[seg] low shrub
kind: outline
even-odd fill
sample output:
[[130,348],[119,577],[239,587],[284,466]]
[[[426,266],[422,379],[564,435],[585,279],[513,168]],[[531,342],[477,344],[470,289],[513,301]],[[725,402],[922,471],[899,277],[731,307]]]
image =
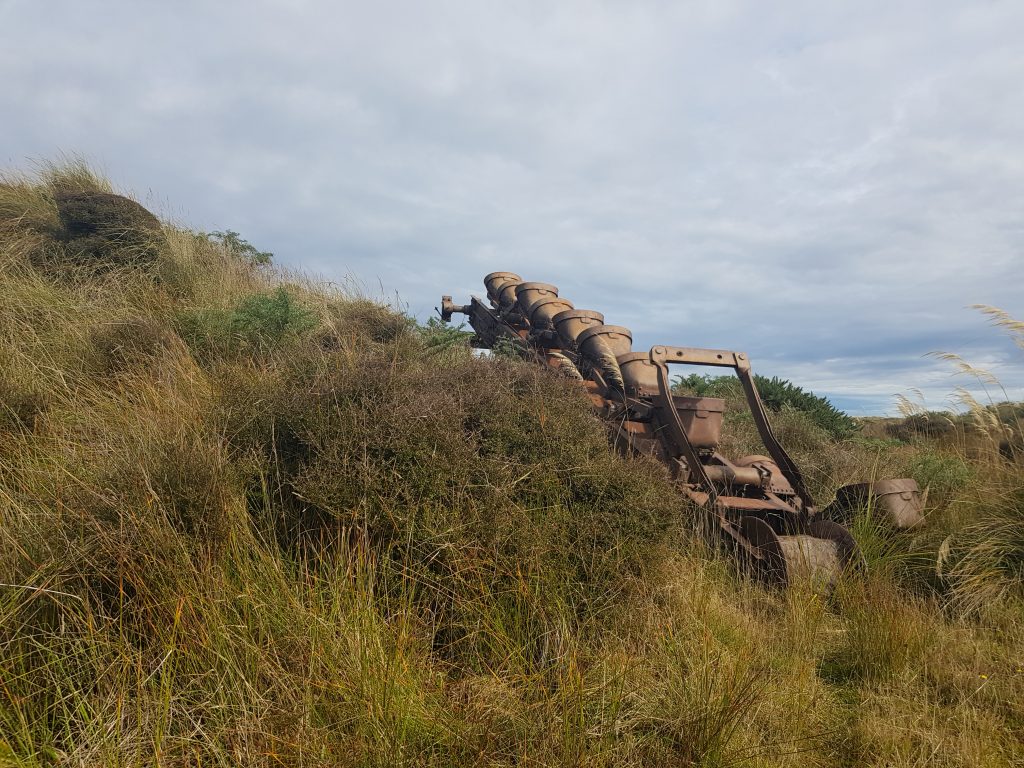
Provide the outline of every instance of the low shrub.
[[929,499],[933,505],[944,505],[972,486],[974,472],[963,456],[949,451],[923,446],[908,463],[909,476],[916,480],[921,488],[927,491]]
[[224,356],[266,353],[307,335],[318,325],[314,313],[304,307],[285,286],[278,286],[275,290],[246,296],[231,309],[190,309],[178,314],[176,325],[180,334],[197,355],[206,360],[216,356]]
[[105,192],[89,191],[62,191],[55,192],[54,198],[62,228],[60,233],[66,259],[74,265],[101,272],[126,267],[151,268],[159,257],[163,241],[161,224],[155,216],[135,201],[123,196]]
[[[656,546],[672,527],[677,505],[660,468],[642,461],[624,462],[609,453],[602,427],[587,412],[582,395],[565,382],[521,363],[497,364],[467,356],[438,368],[423,346],[397,357],[393,348],[364,349],[356,360],[344,352],[317,355],[244,388],[222,390],[234,451],[261,457],[273,485],[253,490],[258,508],[267,494],[279,503],[273,526],[283,544],[322,543],[360,531],[380,558],[397,559],[419,584],[419,600],[441,629],[436,644],[454,659],[502,663],[486,649],[503,643],[488,631],[489,616],[508,614],[510,596],[519,595],[516,612],[525,621],[581,627],[612,605],[647,570]],[[245,408],[258,391],[265,406],[262,417]]]

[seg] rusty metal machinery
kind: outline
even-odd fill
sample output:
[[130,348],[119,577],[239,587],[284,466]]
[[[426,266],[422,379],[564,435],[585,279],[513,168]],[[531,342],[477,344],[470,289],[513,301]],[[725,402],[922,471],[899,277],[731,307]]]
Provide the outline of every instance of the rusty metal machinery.
[[[658,345],[647,351],[632,351],[632,335],[628,328],[606,324],[601,312],[576,308],[551,284],[525,281],[512,272],[495,272],[485,276],[486,301],[474,296],[467,305],[455,305],[449,295],[442,298],[441,319],[447,323],[456,312],[466,315],[474,332],[473,345],[490,350],[501,344],[513,345],[522,355],[580,381],[609,430],[610,440],[622,452],[653,456],[668,468],[677,489],[691,504],[713,538],[726,544],[747,572],[783,587],[801,578],[831,585],[843,570],[862,560],[854,538],[842,523],[851,508],[871,504],[897,528],[914,527],[922,522],[920,493],[913,480],[889,480],[845,486],[824,513],[819,512],[799,470],[775,436],[758,393],[747,355],[734,351]],[[738,378],[767,454],[730,459],[718,452],[725,402],[718,398],[678,396],[671,391],[670,366],[708,366],[731,370]]]

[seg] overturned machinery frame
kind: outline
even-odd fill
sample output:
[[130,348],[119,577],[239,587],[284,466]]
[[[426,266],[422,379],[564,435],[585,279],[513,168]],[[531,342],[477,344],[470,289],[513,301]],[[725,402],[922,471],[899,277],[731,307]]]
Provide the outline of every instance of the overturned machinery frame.
[[[824,513],[818,510],[798,467],[775,436],[756,387],[748,356],[742,352],[658,345],[645,352],[632,352],[632,335],[628,328],[605,324],[602,313],[573,307],[552,284],[525,281],[512,272],[495,272],[486,276],[487,303],[475,296],[465,305],[454,304],[451,296],[443,296],[439,315],[447,323],[455,313],[465,314],[474,332],[473,346],[486,349],[512,344],[522,355],[580,381],[608,429],[611,442],[623,453],[646,454],[662,462],[669,470],[677,490],[704,514],[705,527],[734,553],[745,570],[764,580],[784,586],[804,577],[831,585],[842,571],[862,560],[855,540],[842,522],[851,509],[865,503],[874,505],[897,528],[912,527],[921,523],[921,497],[913,480],[890,480],[845,486]],[[690,397],[673,394],[669,369],[675,365],[706,366],[731,370],[738,378],[767,455],[754,455],[731,460],[718,451],[725,403],[720,398]]]

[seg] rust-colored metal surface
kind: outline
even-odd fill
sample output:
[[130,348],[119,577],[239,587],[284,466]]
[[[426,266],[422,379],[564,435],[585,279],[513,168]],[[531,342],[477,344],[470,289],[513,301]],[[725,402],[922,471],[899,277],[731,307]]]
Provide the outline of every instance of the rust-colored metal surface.
[[856,509],[865,508],[892,527],[899,529],[917,528],[925,522],[921,513],[920,490],[916,482],[911,479],[891,479],[878,481],[874,483],[859,483],[847,485],[839,489],[835,503],[828,510],[835,519],[841,520],[847,518]]
[[535,282],[520,282],[515,287],[515,292],[519,306],[522,312],[529,313],[530,307],[536,302],[543,298],[556,298],[558,295],[558,287],[550,284]]
[[[755,384],[748,356],[738,351],[656,345],[648,351],[632,351],[632,334],[628,328],[606,324],[603,313],[576,308],[551,284],[524,281],[517,273],[495,272],[484,278],[488,302],[475,297],[466,305],[454,305],[450,296],[443,296],[440,315],[447,323],[455,313],[466,314],[474,331],[474,346],[491,349],[500,341],[514,345],[526,357],[582,382],[598,415],[607,425],[611,442],[620,452],[649,455],[667,465],[679,493],[712,524],[704,527],[733,552],[746,571],[769,582],[785,586],[804,581],[831,586],[842,571],[863,561],[856,544],[845,524],[850,510],[868,507],[897,529],[921,525],[921,498],[916,482],[903,479],[853,484],[840,489],[836,502],[820,513],[797,466],[775,436]],[[739,378],[747,404],[767,454],[730,459],[718,451],[725,405],[722,399],[681,397],[672,393],[670,371],[671,366],[706,366],[729,369]]]

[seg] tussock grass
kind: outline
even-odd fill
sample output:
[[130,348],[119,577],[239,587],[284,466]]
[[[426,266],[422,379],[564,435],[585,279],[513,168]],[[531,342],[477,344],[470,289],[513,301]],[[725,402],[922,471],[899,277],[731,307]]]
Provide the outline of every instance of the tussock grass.
[[[836,442],[798,412],[782,408],[774,420],[824,502],[845,481],[909,472],[929,488],[928,532],[894,536],[863,511],[854,528],[869,556],[869,572],[828,597],[796,589],[781,595],[750,584],[690,533],[686,510],[658,465],[614,456],[576,385],[508,358],[474,358],[458,339],[368,300],[268,267],[224,241],[164,224],[151,260],[124,260],[100,243],[86,264],[68,255],[55,195],[114,191],[82,164],[71,163],[0,183],[0,685],[0,762],[29,766],[68,765],[1012,765],[1024,760],[1024,675],[1015,518],[1020,471],[1000,458],[963,455],[957,444],[858,437]],[[730,453],[758,452],[751,426],[733,406],[727,422]]]

